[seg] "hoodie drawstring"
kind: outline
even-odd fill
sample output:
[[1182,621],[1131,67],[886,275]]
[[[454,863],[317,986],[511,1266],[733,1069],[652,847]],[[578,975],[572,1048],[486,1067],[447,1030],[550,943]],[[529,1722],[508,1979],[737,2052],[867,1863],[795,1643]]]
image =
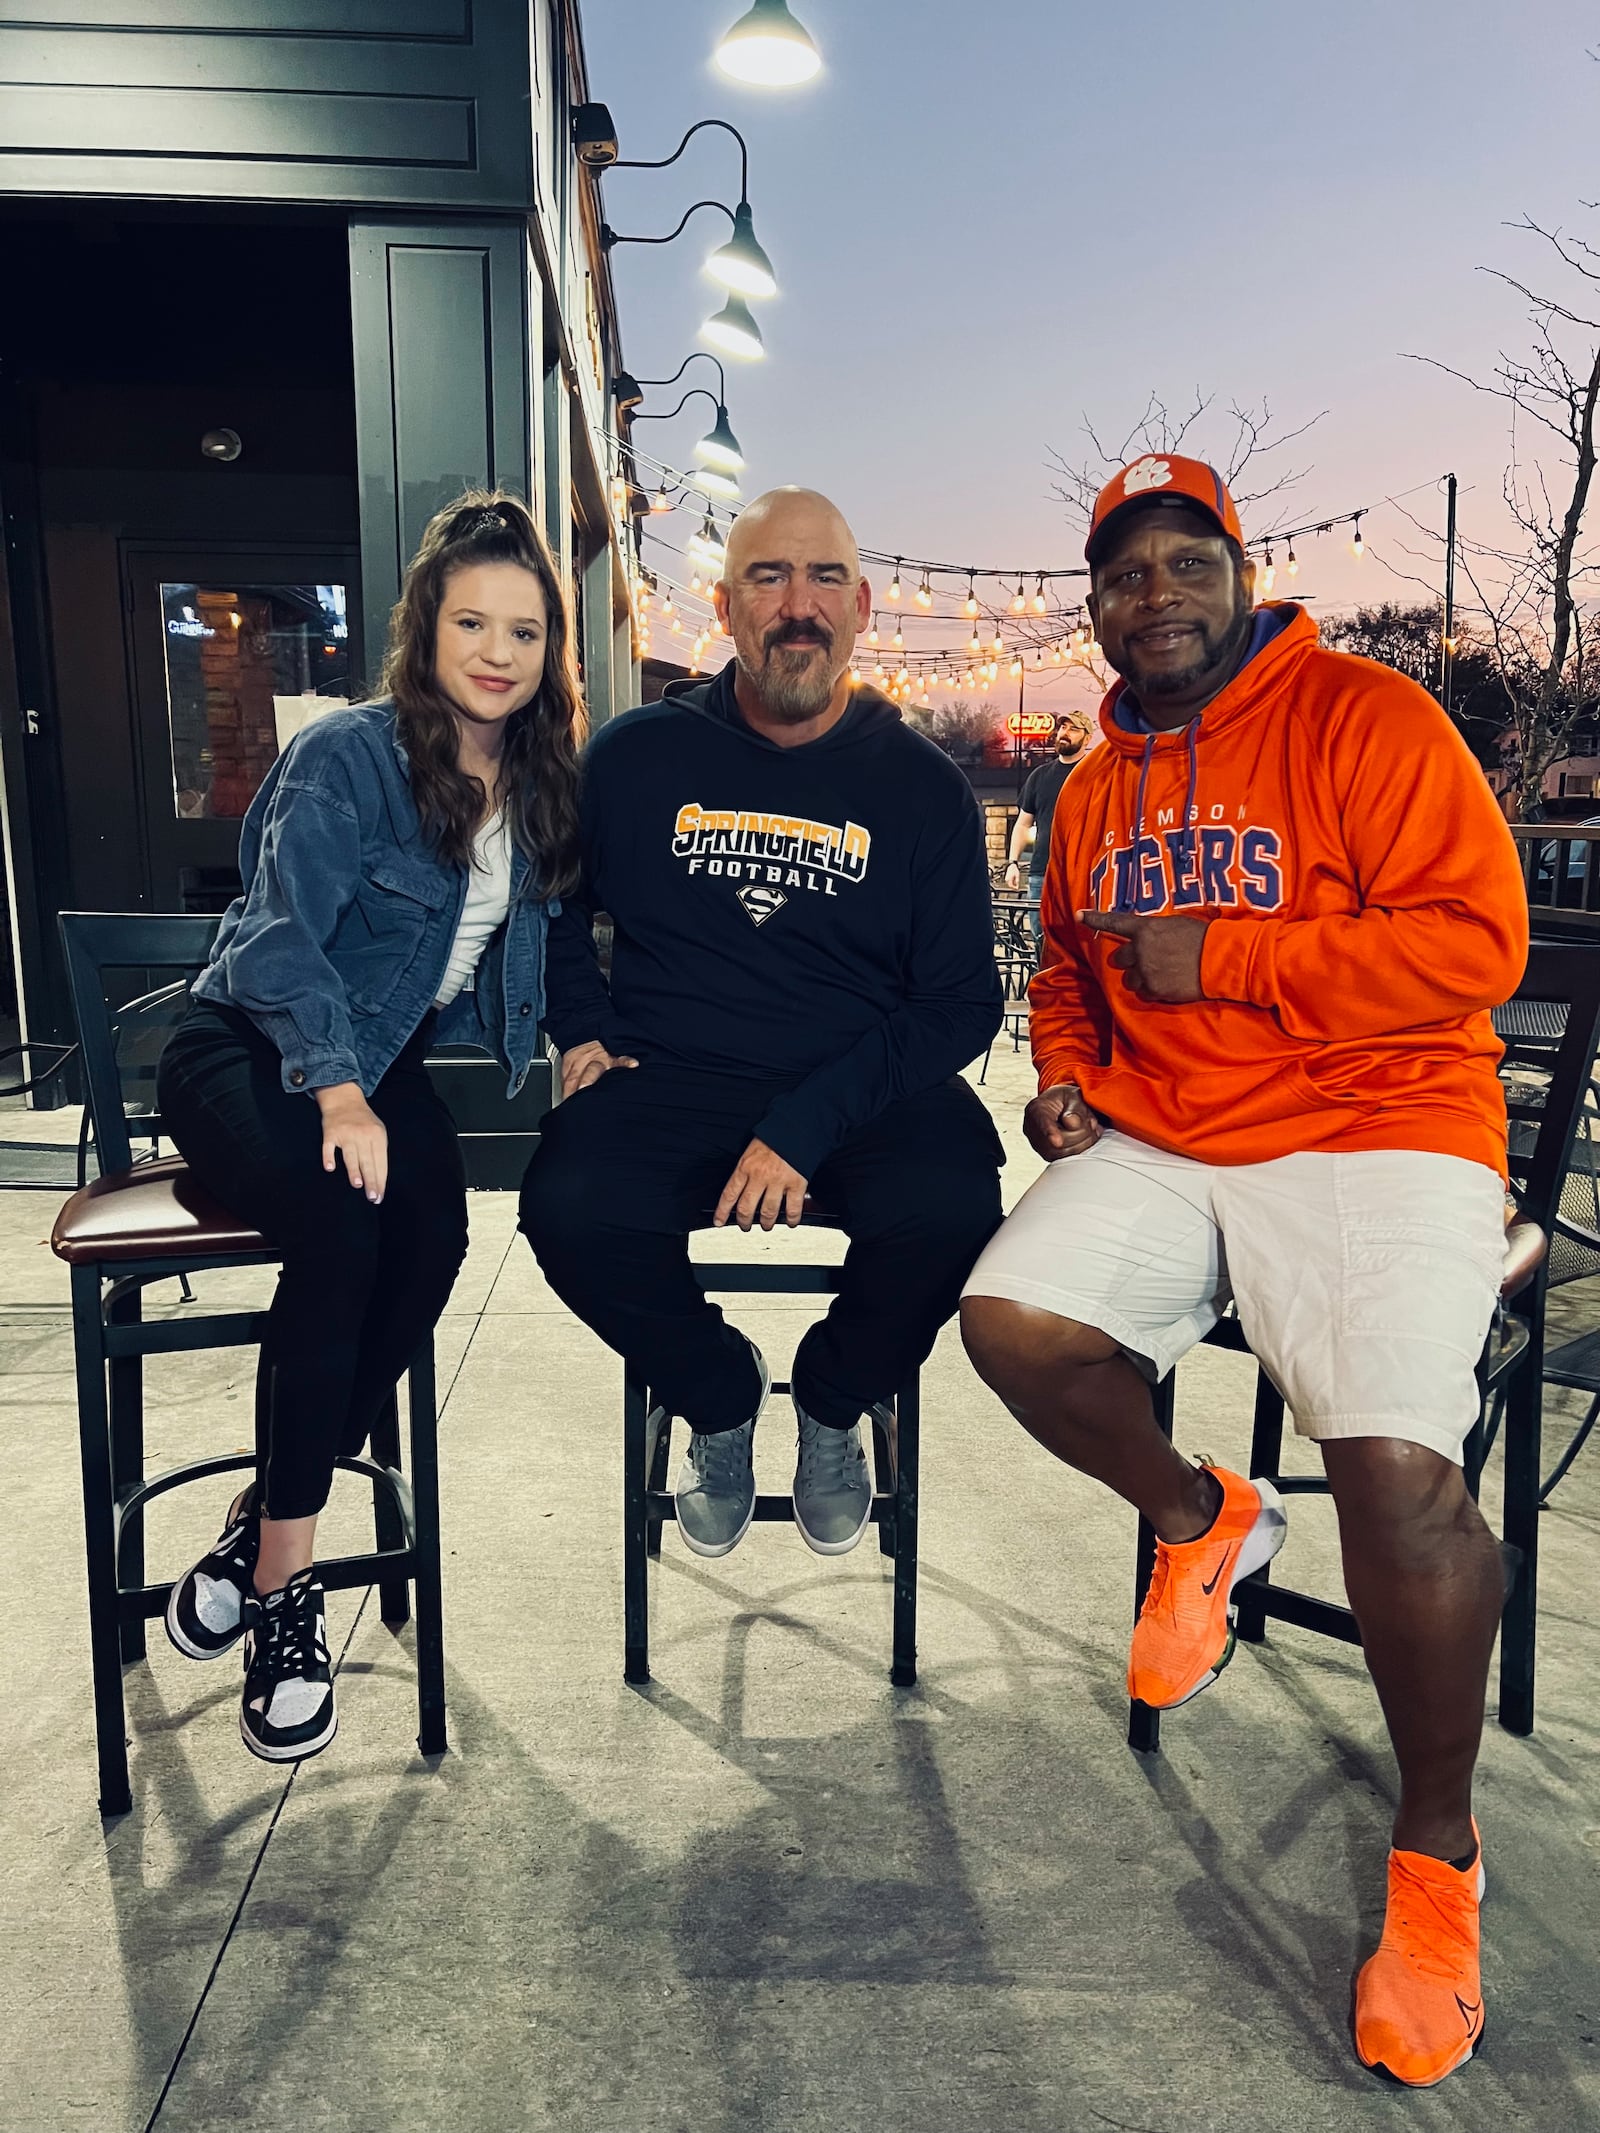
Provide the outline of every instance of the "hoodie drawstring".
[[1187,730],[1188,772],[1182,821],[1182,846],[1187,872],[1192,878],[1198,874],[1195,845],[1196,831],[1194,820],[1198,778],[1197,743],[1199,718],[1192,720]]
[[[1156,735],[1152,733],[1146,737],[1136,794],[1135,814],[1129,863],[1117,886],[1113,908],[1119,912],[1136,910],[1136,885],[1139,869],[1139,852],[1142,839],[1147,781]],[[1198,717],[1186,727],[1187,776],[1181,835],[1186,870],[1192,878],[1197,872],[1194,816],[1198,782],[1197,738],[1199,722]]]
[[1118,884],[1113,908],[1118,912],[1134,910],[1134,882],[1142,833],[1145,795],[1148,773],[1152,757],[1155,737],[1153,731],[1146,738],[1141,764],[1136,797],[1135,817],[1129,863]]

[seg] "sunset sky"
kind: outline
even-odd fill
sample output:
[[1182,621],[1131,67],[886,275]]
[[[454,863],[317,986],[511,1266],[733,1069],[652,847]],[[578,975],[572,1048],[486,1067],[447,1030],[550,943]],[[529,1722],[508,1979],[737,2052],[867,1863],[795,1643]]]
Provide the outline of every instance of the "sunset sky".
[[[1548,273],[1537,241],[1503,226],[1526,214],[1600,240],[1600,154],[1600,8],[1542,0],[1512,10],[1480,0],[1338,0],[1318,11],[1174,4],[1088,8],[1053,0],[790,0],[824,52],[825,73],[806,89],[763,93],[726,82],[709,63],[716,34],[742,9],[735,0],[590,0],[584,14],[592,94],[612,107],[626,156],[665,156],[694,118],[723,115],[747,133],[755,227],[779,274],[779,297],[756,308],[768,346],[764,364],[729,366],[729,413],[748,460],[743,493],[794,480],[833,494],[871,548],[1024,570],[1080,563],[1082,539],[1051,492],[1050,451],[1085,458],[1084,420],[1119,442],[1154,389],[1173,404],[1214,393],[1220,413],[1196,433],[1204,457],[1226,450],[1226,403],[1269,401],[1286,428],[1328,412],[1282,459],[1307,475],[1267,508],[1280,526],[1367,506],[1365,561],[1350,558],[1347,533],[1303,544],[1294,592],[1321,614],[1363,600],[1424,595],[1390,570],[1439,580],[1440,561],[1387,498],[1442,526],[1442,473],[1459,473],[1465,537],[1502,539],[1506,424],[1500,404],[1411,361],[1407,350],[1486,375],[1499,347],[1524,345],[1523,303],[1477,269],[1496,265],[1572,298],[1577,285]],[[615,252],[627,364],[640,377],[669,374],[693,346],[713,288],[699,269],[721,219],[702,213],[675,245]],[[711,132],[671,170],[608,175],[605,212],[619,231],[662,233],[700,196],[737,197],[736,144]],[[646,448],[684,464],[713,411],[698,400],[674,423],[640,428]]]

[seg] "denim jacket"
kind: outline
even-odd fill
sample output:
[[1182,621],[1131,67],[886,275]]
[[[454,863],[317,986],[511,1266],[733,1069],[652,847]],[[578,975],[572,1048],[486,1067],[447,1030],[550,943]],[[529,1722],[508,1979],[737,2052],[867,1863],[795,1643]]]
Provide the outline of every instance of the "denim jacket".
[[[430,1009],[444,977],[468,889],[468,869],[439,858],[422,832],[391,702],[382,701],[328,714],[296,735],[269,773],[244,819],[239,863],[246,888],[222,919],[211,961],[193,988],[196,996],[244,1011],[280,1051],[284,1089],[308,1091],[352,1080],[369,1096]],[[534,894],[526,855],[513,846],[510,912],[484,950],[471,984],[441,1013],[437,1041],[480,1045],[494,1053],[508,1070],[510,1096],[521,1090],[536,1052],[544,1012],[548,933],[562,906]],[[578,1017],[568,1016],[569,1043],[606,998],[596,966]]]

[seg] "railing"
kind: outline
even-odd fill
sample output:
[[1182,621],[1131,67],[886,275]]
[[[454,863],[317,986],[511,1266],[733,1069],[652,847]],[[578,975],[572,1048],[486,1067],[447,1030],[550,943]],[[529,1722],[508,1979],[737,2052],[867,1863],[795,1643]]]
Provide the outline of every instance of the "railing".
[[1530,909],[1539,920],[1556,923],[1563,929],[1583,930],[1586,914],[1591,923],[1600,919],[1600,823],[1582,824],[1523,823],[1510,825],[1518,850]]

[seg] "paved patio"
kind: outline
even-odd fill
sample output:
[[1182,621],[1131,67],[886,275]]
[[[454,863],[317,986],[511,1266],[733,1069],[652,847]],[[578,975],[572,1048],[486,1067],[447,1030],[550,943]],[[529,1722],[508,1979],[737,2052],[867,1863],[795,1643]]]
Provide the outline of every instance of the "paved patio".
[[[635,1692],[620,1680],[620,1366],[547,1292],[501,1197],[474,1200],[472,1251],[439,1334],[451,1753],[433,1768],[416,1755],[411,1634],[385,1630],[372,1595],[336,1594],[329,1608],[343,1714],[335,1747],[294,1775],[276,1776],[238,1743],[236,1665],[195,1668],[160,1637],[128,1676],[135,1810],[107,1828],[96,1814],[67,1287],[48,1249],[49,1196],[0,1195],[0,1707],[6,1715],[0,1835],[0,2126],[5,2133],[294,2132],[609,2133],[1069,2133],[1103,2126],[1166,2133],[1593,2127],[1600,2119],[1600,1816],[1595,1629],[1600,1446],[1589,1448],[1545,1517],[1539,1731],[1527,1742],[1488,1730],[1479,1808],[1486,1839],[1488,2041],[1476,2062],[1431,2095],[1383,2088],[1353,2063],[1346,2031],[1352,1973],[1378,1925],[1394,1772],[1357,1654],[1283,1627],[1166,1727],[1166,1753],[1145,1763],[1125,1748],[1122,1688],[1134,1548],[1131,1516],[1037,1451],[973,1377],[948,1329],[926,1376],[920,1687],[888,1686],[889,1582],[875,1550],[825,1563],[782,1527],[758,1527],[726,1563],[699,1563],[666,1535],[653,1625],[656,1684]],[[252,1358],[234,1351],[147,1365],[152,1463],[245,1446]],[[1181,1373],[1180,1437],[1229,1461],[1245,1457],[1251,1385],[1241,1360],[1203,1351]],[[202,1493],[153,1514],[151,1564],[179,1566],[214,1534],[222,1501]],[[1329,1508],[1301,1503],[1284,1563],[1296,1581],[1338,1592]],[[1006,1045],[989,1075],[1015,1197],[1037,1167],[1013,1129],[1031,1084]],[[742,1320],[784,1362],[808,1309],[761,1306]],[[791,1436],[776,1405],[759,1448],[767,1486],[785,1485]],[[355,1487],[332,1511],[330,1539],[365,1530]],[[263,1286],[244,1275],[207,1284],[207,1300]]]

